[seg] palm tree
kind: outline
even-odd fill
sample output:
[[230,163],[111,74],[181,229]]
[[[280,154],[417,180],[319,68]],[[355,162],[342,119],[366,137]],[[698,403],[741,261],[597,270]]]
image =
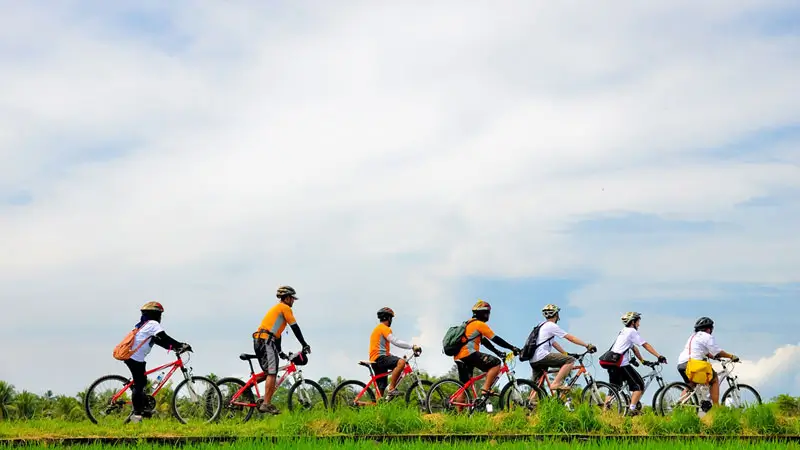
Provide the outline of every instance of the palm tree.
[[5,420],[9,419],[9,407],[13,404],[16,394],[14,386],[7,382],[0,380],[0,419]]
[[36,416],[40,409],[41,405],[40,406],[41,401],[40,397],[33,393],[23,390],[23,392],[16,397],[15,404],[19,418],[32,419]]

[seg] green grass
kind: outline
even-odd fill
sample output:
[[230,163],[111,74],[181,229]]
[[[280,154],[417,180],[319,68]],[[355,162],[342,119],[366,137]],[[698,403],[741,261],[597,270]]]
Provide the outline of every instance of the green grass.
[[95,425],[87,421],[73,422],[52,419],[0,421],[0,438],[131,437],[165,437],[169,436],[230,437],[300,436],[313,437],[360,435],[437,435],[482,434],[486,435],[539,434],[644,435],[654,436],[677,435],[709,435],[722,436],[800,434],[800,418],[779,415],[777,405],[769,404],[748,409],[743,412],[722,407],[713,409],[702,421],[692,410],[677,409],[670,417],[661,417],[649,412],[637,417],[625,417],[609,412],[600,414],[586,405],[579,405],[575,412],[569,412],[558,402],[546,401],[541,403],[536,414],[526,415],[524,411],[498,412],[491,414],[423,414],[399,404],[385,404],[353,410],[284,413],[276,417],[257,415],[250,422],[182,425],[170,417],[148,420],[142,423],[112,426]]

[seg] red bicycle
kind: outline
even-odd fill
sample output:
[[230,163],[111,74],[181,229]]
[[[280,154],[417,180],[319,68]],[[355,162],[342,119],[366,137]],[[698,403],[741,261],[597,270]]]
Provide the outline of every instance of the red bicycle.
[[[458,412],[468,407],[469,415],[476,411],[493,412],[494,406],[492,402],[485,403],[477,400],[479,396],[476,386],[477,382],[485,378],[486,372],[471,378],[464,384],[457,380],[451,379],[442,379],[431,386],[427,396],[428,413],[451,411],[455,408]],[[509,352],[504,357],[500,371],[494,382],[495,385],[500,379],[500,375],[506,375],[508,382],[499,393],[499,408],[509,410],[515,406],[519,406],[529,409],[529,401],[530,393],[534,388],[534,383],[526,379],[516,379],[513,368],[509,368],[509,363],[514,361],[515,357],[514,352]],[[463,364],[459,360],[456,364]]]
[[[228,377],[220,379],[217,383],[223,398],[223,412],[220,417],[224,420],[239,420],[245,422],[251,419],[256,407],[260,405],[262,395],[259,391],[258,384],[265,380],[265,372],[255,373],[252,361],[258,357],[253,354],[239,354],[239,360],[247,361],[250,367],[250,377],[247,382],[235,377]],[[279,373],[284,372],[276,381],[276,388],[281,386],[290,376],[294,382],[288,390],[287,404],[289,411],[293,411],[297,403],[302,409],[327,408],[327,398],[321,386],[313,380],[305,379],[302,374],[302,370],[298,369],[294,358],[300,354],[288,353],[287,357],[289,363],[279,368]],[[278,397],[276,390],[276,395],[273,399],[273,403]]]
[[[151,394],[146,394],[146,403],[144,416],[149,417],[156,414],[156,396],[163,390],[171,406],[172,414],[183,424],[198,421],[206,423],[216,420],[220,415],[222,403],[222,395],[215,383],[207,377],[192,375],[192,369],[181,358],[182,353],[191,352],[191,348],[175,353],[176,360],[147,371],[146,376],[162,370],[157,379],[157,385]],[[133,383],[131,379],[120,375],[106,375],[95,380],[88,389],[84,398],[84,409],[90,421],[96,424],[105,424],[118,422],[127,423],[130,419],[132,408],[130,389]],[[173,391],[165,387],[172,376],[180,368],[183,378]],[[165,377],[163,372],[169,369]]]
[[[370,381],[366,384],[358,380],[347,380],[340,383],[333,391],[331,403],[334,410],[342,405],[354,407],[359,406],[374,405],[382,398],[382,394],[377,385],[377,380],[390,376],[390,372],[375,374],[371,364],[375,362],[362,360],[357,363],[367,368],[370,374]],[[398,387],[405,377],[410,376],[413,385],[405,392],[405,400],[407,405],[416,404],[422,411],[426,410],[426,390],[432,383],[428,380],[422,379],[417,366],[417,358],[421,353],[417,351],[402,357],[407,362],[398,380]]]

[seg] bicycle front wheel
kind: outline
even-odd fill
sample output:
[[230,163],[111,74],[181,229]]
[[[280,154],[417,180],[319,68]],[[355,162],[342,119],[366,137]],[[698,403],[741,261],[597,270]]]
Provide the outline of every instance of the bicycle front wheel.
[[502,390],[500,394],[500,400],[501,408],[510,411],[516,408],[522,408],[528,411],[534,411],[537,405],[539,400],[543,399],[546,395],[542,390],[531,381],[527,379],[515,379],[513,383],[507,383]]
[[593,407],[597,407],[604,410],[614,411],[618,413],[623,413],[623,401],[617,389],[609,383],[594,380],[593,384],[588,384],[583,390],[581,396],[581,401],[588,404]]
[[419,383],[414,382],[407,390],[405,396],[405,401],[407,406],[411,406],[422,412],[427,412],[427,393],[430,389],[433,383],[428,380],[419,380]]
[[463,408],[472,405],[473,400],[469,389],[465,390],[463,398],[458,401],[458,406],[453,404],[451,398],[456,392],[462,388],[463,384],[458,381],[451,379],[443,379],[433,384],[427,394],[426,401],[429,413],[439,413],[452,411],[455,408]]
[[756,390],[756,389],[748,385],[737,383],[737,385],[729,387],[722,396],[721,400],[721,404],[732,408],[746,408],[750,406],[759,405],[763,403],[760,395]]
[[84,399],[84,410],[91,422],[97,424],[121,424],[127,422],[132,412],[131,389],[125,389],[130,380],[120,375],[106,375],[95,380],[87,390]]
[[[216,383],[221,393],[223,402],[219,420],[244,423],[251,419],[254,412],[256,399],[252,387],[242,390],[246,385],[244,381],[240,379],[232,377],[227,377],[221,379]],[[240,395],[235,397],[240,390],[242,391]]]
[[173,414],[182,424],[195,423],[208,423],[214,421],[219,417],[222,406],[222,396],[220,390],[215,383],[206,377],[198,376],[193,376],[189,379],[185,379],[178,384],[174,392],[172,400],[172,408]]
[[312,380],[303,379],[297,382],[290,387],[288,395],[288,407],[289,411],[293,411],[297,407],[304,410],[312,410],[317,409],[322,410],[327,409],[327,398],[322,388],[319,384]]

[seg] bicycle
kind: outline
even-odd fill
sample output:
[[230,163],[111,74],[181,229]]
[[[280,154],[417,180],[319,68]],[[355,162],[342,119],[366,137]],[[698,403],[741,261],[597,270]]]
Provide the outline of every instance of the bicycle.
[[[710,389],[708,385],[691,383],[692,385],[679,381],[671,383],[665,387],[659,402],[660,414],[665,415],[677,406],[688,406],[698,410],[698,415],[703,415],[711,409],[712,405],[710,398]],[[731,375],[735,367],[733,361],[728,359],[714,358],[722,364],[722,371],[717,373],[721,388],[723,381],[727,381],[729,387],[725,391],[720,400],[721,404],[731,407],[742,408],[749,406],[747,402],[742,402],[742,392],[749,391],[755,398],[754,404],[762,404],[762,398],[755,388],[746,384],[738,383],[738,375]],[[676,401],[671,401],[674,392],[678,392]]]
[[[379,379],[389,377],[391,372],[380,373],[376,375],[372,367],[373,361],[359,360],[358,364],[369,369],[370,379],[366,384],[358,380],[346,380],[338,384],[332,392],[331,401],[332,410],[342,405],[347,405],[351,407],[373,405],[384,396],[377,384]],[[418,371],[417,360],[422,351],[415,351],[402,357],[406,362],[397,383],[398,387],[407,376],[412,380],[412,387],[405,392],[405,401],[407,405],[411,405],[413,401],[419,402],[418,407],[424,410],[426,406],[426,388],[432,384],[429,380],[422,379]],[[366,396],[367,402],[361,399]],[[374,385],[374,393],[372,387]]]
[[[477,411],[482,410],[491,413],[495,407],[490,403],[478,401],[479,394],[476,388],[476,383],[488,375],[484,372],[477,376],[471,377],[466,383],[462,383],[458,380],[452,379],[442,379],[432,385],[427,395],[427,407],[429,413],[452,410],[454,407],[458,409],[468,408],[470,415]],[[511,410],[513,405],[519,405],[529,409],[528,400],[529,396],[522,393],[521,386],[533,389],[535,385],[529,379],[516,379],[513,367],[509,365],[517,356],[512,352],[508,352],[503,359],[500,371],[493,385],[499,381],[502,375],[505,375],[508,381],[499,394],[499,409]],[[463,364],[460,360],[455,364]],[[464,400],[459,400],[463,396]]]
[[[247,423],[262,400],[262,396],[257,385],[266,378],[264,372],[255,373],[252,360],[259,358],[254,354],[239,354],[239,359],[248,362],[250,369],[250,377],[247,382],[235,377],[226,377],[219,380],[217,384],[223,394],[223,404],[224,412],[220,417],[226,420],[235,419],[241,413],[245,414],[240,420]],[[289,363],[279,367],[277,373],[281,375],[276,380],[276,390],[290,377],[294,382],[289,389],[287,403],[289,411],[293,411],[296,403],[303,409],[308,410],[321,405],[322,409],[327,409],[327,398],[323,389],[317,382],[304,378],[302,373],[293,360],[297,354],[289,353],[286,357]]]
[[[193,375],[192,370],[181,357],[182,354],[192,351],[191,347],[174,352],[176,360],[145,372],[145,375],[169,369],[165,376],[159,375],[155,389],[145,396],[146,404],[143,416],[150,417],[156,412],[156,397],[163,389],[174,373],[180,368],[183,378],[172,393],[170,401],[172,414],[179,422],[186,424],[195,420],[190,416],[198,411],[205,418],[203,422],[208,423],[217,419],[221,413],[222,395],[214,382],[206,377]],[[129,393],[133,380],[117,374],[101,376],[93,382],[88,389],[84,398],[84,409],[90,421],[96,424],[102,421],[124,418],[123,423],[128,423],[132,414],[132,403]],[[110,387],[101,387],[104,382],[113,382]],[[202,382],[206,387],[199,388],[195,385]],[[191,405],[191,401],[200,401],[198,405]],[[113,387],[117,383],[122,387]],[[184,399],[187,395],[191,400]]]
[[[661,374],[662,370],[661,363],[657,362],[649,362],[645,361],[642,364],[653,369],[641,378],[645,381],[643,388],[644,393],[651,383],[655,380],[659,387],[654,393],[652,401],[652,408],[654,413],[659,414],[657,409],[658,401],[666,386],[666,384]],[[624,411],[627,416],[631,400],[631,391],[626,380],[618,391],[620,398],[623,402]],[[638,366],[638,362],[631,360],[632,365]],[[641,410],[641,401],[636,407]]]
[[618,390],[610,384],[602,381],[598,381],[589,373],[583,359],[591,352],[587,351],[581,354],[567,353],[571,357],[575,358],[578,364],[571,369],[578,372],[564,380],[570,391],[554,392],[549,375],[559,373],[560,368],[549,369],[536,379],[534,383],[534,390],[531,394],[531,402],[533,402],[533,393],[535,392],[538,399],[542,400],[548,397],[555,398],[563,403],[570,412],[575,410],[570,394],[572,388],[576,386],[578,380],[582,375],[586,384],[581,393],[581,401],[589,404],[598,406],[604,409],[608,409],[615,405],[619,414],[622,408]]

